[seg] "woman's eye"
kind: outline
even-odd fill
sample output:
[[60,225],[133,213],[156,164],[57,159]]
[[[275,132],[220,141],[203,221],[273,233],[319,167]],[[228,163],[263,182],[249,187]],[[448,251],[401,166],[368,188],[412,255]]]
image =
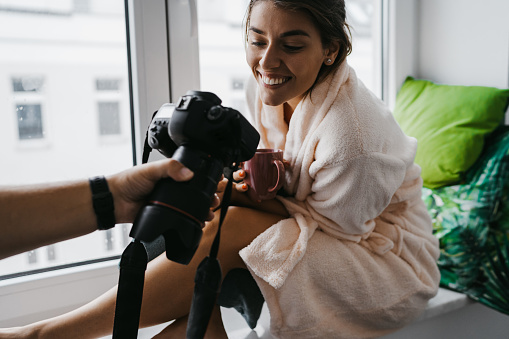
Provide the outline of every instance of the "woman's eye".
[[263,42],[252,41],[251,44],[253,46],[259,47],[265,45]]
[[284,48],[291,52],[294,52],[302,50],[304,48],[301,46],[285,45]]

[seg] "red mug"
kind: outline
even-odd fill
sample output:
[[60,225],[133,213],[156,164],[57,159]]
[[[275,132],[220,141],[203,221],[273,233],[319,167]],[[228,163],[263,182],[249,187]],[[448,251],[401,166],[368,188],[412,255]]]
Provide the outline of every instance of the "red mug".
[[243,167],[246,174],[244,180],[249,186],[247,193],[252,200],[257,201],[272,199],[276,196],[278,190],[282,187],[284,182],[285,168],[283,162],[283,151],[275,149],[258,149],[253,157],[248,161],[244,162]]

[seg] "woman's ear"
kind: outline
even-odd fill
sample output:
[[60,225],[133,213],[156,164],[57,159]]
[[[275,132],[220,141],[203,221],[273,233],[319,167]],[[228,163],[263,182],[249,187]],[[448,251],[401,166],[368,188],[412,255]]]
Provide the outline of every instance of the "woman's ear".
[[335,59],[336,59],[340,49],[340,45],[339,41],[332,41],[329,46],[325,50],[324,58],[324,62],[328,65],[330,65],[334,63]]

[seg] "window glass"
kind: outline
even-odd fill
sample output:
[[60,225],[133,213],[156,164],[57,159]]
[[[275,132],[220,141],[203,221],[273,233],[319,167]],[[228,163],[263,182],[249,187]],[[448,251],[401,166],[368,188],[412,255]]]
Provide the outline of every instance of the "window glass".
[[96,87],[97,91],[118,91],[120,88],[120,84],[121,80],[119,79],[97,79],[96,82]]
[[43,128],[41,106],[40,104],[20,104],[16,106],[16,107],[19,135],[19,140],[28,139],[34,139],[43,138]]
[[[131,123],[129,100],[124,0],[95,1],[89,0],[35,1],[31,0],[0,0],[0,109],[0,157],[2,161],[0,168],[0,185],[18,185],[70,180],[118,172],[133,165]],[[0,276],[18,272],[35,270],[121,254],[128,239],[129,225],[117,227],[107,232],[96,232],[87,236],[41,248],[0,261]]]
[[[249,0],[198,0],[198,15],[200,70],[200,81],[202,90],[214,92],[223,100],[223,104],[237,109],[242,112],[245,108],[244,83],[251,72],[245,60],[245,56],[242,24]],[[347,14],[347,21],[351,26],[353,41],[353,52],[347,59],[349,63],[356,71],[359,77],[375,94],[380,96],[380,66],[380,53],[377,52],[381,35],[381,29],[378,18],[381,14],[375,5],[381,0],[346,0]]]
[[116,135],[120,134],[120,119],[119,102],[98,102],[99,124],[99,130],[101,135]]
[[43,77],[24,76],[26,77],[13,77],[12,82],[13,92],[40,92],[43,87]]

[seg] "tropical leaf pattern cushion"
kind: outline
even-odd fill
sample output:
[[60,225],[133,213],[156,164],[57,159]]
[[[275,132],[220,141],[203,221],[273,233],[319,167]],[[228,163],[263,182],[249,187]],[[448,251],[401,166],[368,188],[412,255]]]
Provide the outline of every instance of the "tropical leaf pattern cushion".
[[466,173],[464,183],[432,189],[423,188],[422,196],[433,219],[434,231],[440,242],[441,253],[438,263],[441,273],[441,286],[465,293],[471,297],[503,313],[509,314],[509,243],[507,239],[509,232],[509,126],[501,126],[487,140],[481,156]]

